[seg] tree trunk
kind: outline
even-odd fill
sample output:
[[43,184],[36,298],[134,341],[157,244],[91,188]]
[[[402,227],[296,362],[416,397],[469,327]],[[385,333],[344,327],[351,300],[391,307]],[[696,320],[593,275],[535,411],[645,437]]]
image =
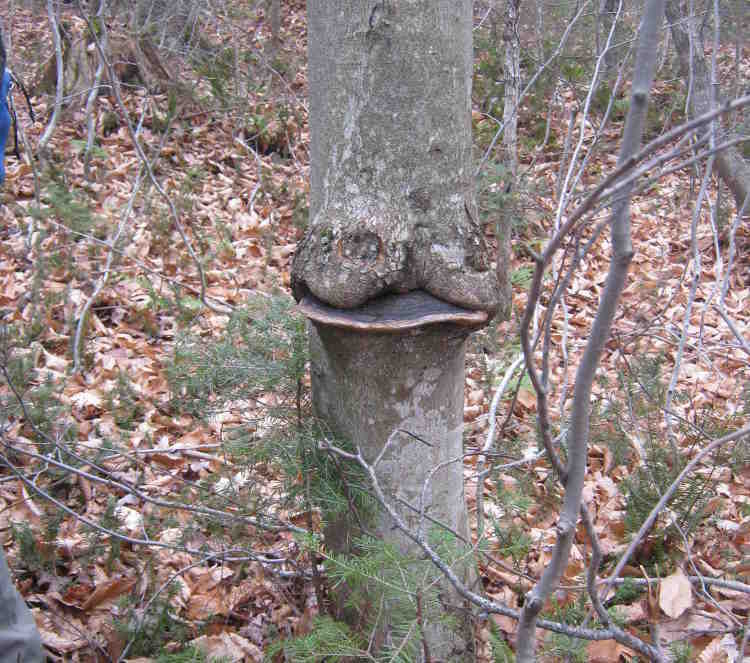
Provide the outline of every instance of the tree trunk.
[[267,57],[270,64],[273,65],[274,61],[277,56],[280,43],[281,15],[280,0],[267,0],[267,5],[268,19],[271,35]]
[[520,0],[506,0],[502,39],[504,44],[505,60],[504,82],[503,139],[505,162],[507,169],[504,185],[509,194],[497,220],[496,231],[498,245],[497,276],[502,295],[502,300],[507,303],[502,315],[509,315],[512,296],[512,285],[507,273],[512,257],[512,244],[513,222],[518,212],[517,182],[518,178],[518,121],[521,85],[519,20]]
[[[597,26],[597,57],[601,49],[605,47],[614,22],[617,18],[618,0],[601,0],[599,7],[599,18]],[[620,61],[622,48],[617,46],[622,40],[622,17],[619,17],[611,43],[604,56],[604,68],[602,78],[610,84],[615,78]]]
[[266,62],[269,67],[268,84],[268,93],[269,97],[273,96],[274,79],[276,75],[277,59],[279,54],[280,46],[281,13],[280,0],[267,0],[266,5],[266,16],[269,26],[271,35],[269,40],[265,46],[265,56]]
[[517,129],[518,121],[518,108],[520,96],[520,39],[518,31],[520,0],[506,0],[506,5],[503,37],[505,56],[504,89],[504,104],[503,123],[504,127],[503,142],[505,149],[505,160],[510,173],[512,190],[515,190],[515,181],[518,169]]
[[[712,89],[711,74],[703,53],[703,46],[696,29],[696,17],[686,17],[677,0],[668,0],[666,7],[666,15],[669,22],[682,76],[690,87],[689,111],[693,118],[712,110]],[[750,193],[750,166],[736,147],[730,147],[716,154],[715,162],[718,173],[732,194],[738,210],[742,207],[744,200]],[[716,103],[722,102],[717,89]],[[722,131],[716,141],[722,141]]]
[[470,0],[394,0],[350,3],[310,0],[308,6],[311,156],[311,196],[310,229],[298,247],[293,266],[292,285],[298,299],[308,292],[336,307],[353,308],[380,294],[424,289],[436,297],[468,308],[495,311],[498,305],[497,280],[488,263],[474,197],[470,111],[472,63],[472,16]]
[[[151,91],[164,91],[175,88],[180,85],[167,69],[149,38],[145,36],[142,40],[117,38],[113,39],[107,56],[121,83],[131,83],[139,79]],[[64,81],[63,96],[72,100],[71,105],[84,104],[90,90],[95,83],[99,60],[97,52],[90,49],[90,40],[85,37],[71,40],[66,30],[62,34]],[[32,95],[54,94],[57,86],[57,64],[54,54],[45,65],[32,89]],[[106,89],[112,85],[111,81],[103,80],[98,83]]]
[[[365,530],[410,555],[423,576],[409,595],[384,597],[384,605],[360,605],[359,613],[377,620],[374,648],[398,648],[405,631],[399,631],[393,615],[410,611],[420,653],[415,660],[466,661],[473,659],[473,634],[466,614],[452,588],[421,560],[414,537],[427,536],[436,521],[447,526],[458,549],[469,539],[463,491],[462,438],[465,340],[473,326],[482,325],[499,306],[497,279],[488,262],[474,197],[470,111],[472,64],[472,6],[470,0],[397,0],[339,3],[328,0],[308,0],[311,161],[310,226],[295,255],[292,273],[293,292],[311,321],[311,372],[315,411],[336,435],[351,442],[373,468],[386,499],[413,530],[398,533],[383,512],[363,523]],[[362,531],[352,513],[344,521],[327,524],[327,545],[333,550],[354,552],[351,538]],[[470,555],[459,564],[461,579],[472,580],[473,561]],[[455,619],[450,627],[436,616],[446,612]]]
[[[421,510],[463,538],[455,541],[456,548],[465,554],[469,533],[463,487],[462,441],[464,394],[464,353],[467,330],[448,324],[430,326],[422,330],[399,333],[369,333],[317,324],[310,327],[313,399],[315,411],[340,438],[355,442],[369,464],[374,463],[392,433],[398,431],[376,468],[379,484],[402,518],[416,532],[422,526],[426,538],[434,526],[419,519]],[[399,649],[405,623],[413,621],[419,628],[433,661],[470,661],[473,657],[473,632],[464,603],[444,580],[433,584],[440,572],[423,559],[414,543],[395,530],[389,517],[382,511],[366,519],[364,532],[351,513],[327,525],[325,535],[327,548],[340,553],[358,553],[353,541],[366,534],[394,545],[402,555],[413,558],[405,570],[415,578],[413,586],[404,586],[404,593],[385,591],[382,607],[375,597],[380,594],[378,586],[370,587],[368,597],[352,610],[346,588],[338,595],[339,616],[375,632],[376,651]],[[468,585],[476,578],[472,554],[460,558],[453,570]],[[394,565],[389,580],[401,586],[403,581]],[[423,601],[419,609],[409,593],[422,594]],[[458,622],[450,626],[440,625],[449,614]],[[392,615],[407,615],[398,622]],[[378,611],[383,612],[374,626]]]
[[198,0],[138,0],[135,4],[133,16],[135,27],[140,39],[145,35],[152,35],[155,40],[154,46],[159,49],[181,50],[197,41],[198,15],[204,4]]

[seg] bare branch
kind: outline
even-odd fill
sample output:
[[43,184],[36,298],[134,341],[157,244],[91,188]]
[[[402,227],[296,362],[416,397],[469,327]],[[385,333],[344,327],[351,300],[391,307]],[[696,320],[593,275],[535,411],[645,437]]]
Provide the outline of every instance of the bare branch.
[[[200,291],[201,302],[211,310],[221,313],[226,313],[232,311],[233,307],[224,303],[218,306],[211,302],[206,292],[206,278],[202,263],[195,251],[183,225],[178,212],[172,199],[162,186],[156,177],[142,146],[136,131],[131,123],[122,98],[119,81],[113,68],[107,57],[100,37],[96,28],[92,23],[90,17],[85,17],[88,26],[95,43],[99,57],[105,65],[109,77],[112,82],[116,102],[124,120],[133,145],[149,180],[167,205],[172,219],[198,272],[201,286]],[[104,35],[107,30],[106,25],[103,21],[100,28]]]
[[680,485],[693,470],[702,460],[725,444],[741,439],[750,434],[750,425],[749,425],[713,441],[698,453],[683,469],[662,496],[643,523],[613,571],[605,583],[604,596],[608,592],[632,556],[636,549],[653,525],[660,514],[675,494]]
[[[537,618],[547,598],[557,586],[567,563],[581,507],[588,446],[591,390],[597,366],[611,327],[633,254],[630,236],[629,209],[629,195],[626,190],[623,200],[613,208],[611,227],[613,256],[602,296],[576,376],[571,419],[571,429],[568,438],[568,461],[564,477],[565,495],[556,530],[558,537],[551,559],[538,583],[526,598],[522,612],[517,639],[517,660],[521,663],[529,663],[534,660],[535,630]],[[637,51],[630,109],[626,120],[619,162],[623,164],[638,152],[646,116],[648,97],[655,71],[659,31],[663,21],[665,0],[649,0],[644,11]]]
[[46,150],[49,141],[56,127],[60,112],[63,100],[64,77],[63,76],[63,57],[61,41],[59,29],[53,3],[53,0],[47,0],[47,12],[55,50],[56,66],[57,77],[56,82],[56,93],[53,112],[42,136],[39,141],[39,147],[42,151]]

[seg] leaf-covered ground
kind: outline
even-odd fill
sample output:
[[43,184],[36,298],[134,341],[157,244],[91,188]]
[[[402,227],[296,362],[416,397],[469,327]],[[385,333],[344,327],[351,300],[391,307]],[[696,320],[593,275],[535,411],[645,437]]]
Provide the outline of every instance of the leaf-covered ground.
[[[130,201],[140,162],[121,117],[109,133],[103,118],[121,114],[112,97],[100,97],[92,182],[85,179],[82,157],[86,138],[84,102],[69,100],[38,171],[10,156],[0,215],[0,313],[4,332],[27,340],[12,356],[23,359],[26,381],[14,375],[17,395],[3,381],[4,404],[22,396],[28,408],[1,416],[3,451],[14,467],[0,469],[0,537],[19,587],[34,611],[45,645],[64,660],[117,660],[128,643],[134,618],[169,652],[191,642],[234,660],[260,661],[264,648],[281,637],[306,633],[317,610],[313,585],[293,578],[294,565],[287,563],[281,576],[261,561],[208,561],[165,547],[147,547],[92,534],[86,520],[114,528],[135,540],[178,541],[188,529],[190,548],[208,550],[216,543],[210,528],[185,510],[172,515],[116,486],[98,483],[9,448],[46,453],[38,428],[51,439],[77,445],[83,457],[116,443],[129,453],[105,461],[112,478],[135,484],[152,499],[198,501],[208,483],[219,494],[224,481],[261,483],[270,504],[285,484],[276,464],[259,462],[247,469],[226,445],[230,425],[252,419],[253,404],[244,400],[205,420],[176,409],[167,377],[178,341],[187,330],[208,345],[222,336],[230,318],[222,308],[288,288],[290,261],[306,218],[308,191],[304,2],[283,3],[279,76],[255,63],[256,80],[273,79],[272,87],[258,84],[240,98],[218,95],[216,87],[177,56],[167,61],[178,78],[185,82],[167,140],[160,142],[170,99],[126,87],[124,100],[159,182],[180,213],[177,227],[163,198],[149,183]],[[662,401],[677,356],[687,303],[692,305],[673,403],[676,448],[686,459],[712,439],[744,425],[748,360],[716,308],[719,254],[726,255],[728,231],[734,213],[724,193],[724,228],[714,235],[704,209],[697,232],[702,271],[694,297],[690,225],[698,184],[688,170],[663,176],[632,202],[635,256],[629,281],[595,390],[595,414],[586,495],[605,554],[613,558],[628,543],[628,486],[649,484],[639,472],[655,463],[649,454],[666,438]],[[727,661],[750,610],[748,585],[689,584],[686,576],[747,582],[750,571],[750,474],[748,446],[738,445],[700,465],[690,515],[702,508],[702,520],[682,538],[666,531],[679,509],[667,510],[624,574],[637,579],[666,577],[618,604],[618,614],[629,629],[644,635],[648,619],[660,621],[663,639],[691,644],[696,661]],[[468,358],[465,413],[467,450],[483,447],[494,388],[518,353],[518,325],[530,276],[529,254],[550,231],[567,109],[576,101],[571,93],[550,113],[554,141],[540,147],[534,106],[521,110],[521,162],[526,184],[510,270],[514,287],[514,316],[477,335]],[[543,458],[496,473],[485,483],[485,515],[497,521],[482,570],[487,593],[514,606],[548,562],[561,490]],[[553,324],[549,394],[561,429],[560,401],[565,392],[567,404],[609,262],[609,243],[605,236],[586,257],[567,291],[565,315]],[[12,48],[8,65],[30,86],[53,51],[45,12],[0,2]],[[536,453],[536,398],[530,385],[516,376],[497,410],[499,465]],[[262,53],[270,37],[262,9],[215,17],[210,40],[217,49],[241,48]],[[736,232],[737,253],[724,308],[746,339],[750,331],[749,233],[746,221]],[[571,615],[577,610],[589,548],[581,530],[553,610]],[[244,530],[241,535],[266,553],[308,564],[291,534]],[[598,151],[581,186],[589,187],[614,166],[622,119],[604,135],[611,149]],[[16,93],[17,114],[31,145],[36,145],[51,112],[52,97],[40,94],[32,99],[38,120],[32,125]],[[588,645],[588,661],[631,660],[633,653],[612,641]],[[106,273],[107,279],[84,321],[79,371],[74,372],[74,339],[82,309]],[[466,461],[467,502],[476,520],[476,454]],[[494,132],[495,123],[477,110],[473,116],[478,141]],[[657,105],[665,106],[679,90],[675,81],[654,90]],[[512,642],[513,621],[494,617],[495,632]],[[65,18],[72,35],[82,35],[84,23],[71,12]],[[478,625],[482,656],[488,656],[489,623]],[[281,515],[297,525],[308,526],[303,508]],[[203,264],[208,308],[201,303],[201,280],[194,256]],[[734,68],[733,53],[721,52],[722,71]],[[253,424],[258,435],[274,423],[262,418]],[[487,238],[494,246],[493,219],[488,215]],[[128,659],[154,655],[131,648]],[[54,505],[35,492],[35,487],[59,501]],[[37,210],[34,187],[40,188],[42,205]],[[749,74],[747,50],[740,69]],[[172,577],[170,589],[152,597]],[[595,128],[585,127],[584,146]]]

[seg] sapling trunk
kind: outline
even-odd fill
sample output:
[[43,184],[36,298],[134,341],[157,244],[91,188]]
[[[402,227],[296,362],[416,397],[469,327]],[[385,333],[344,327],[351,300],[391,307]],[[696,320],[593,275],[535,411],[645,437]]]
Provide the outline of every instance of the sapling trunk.
[[[630,194],[629,188],[613,207],[611,220],[612,258],[604,290],[582,359],[577,370],[570,428],[567,438],[568,461],[565,470],[565,496],[557,527],[557,542],[550,561],[540,579],[526,599],[519,624],[517,643],[517,660],[521,663],[529,663],[535,660],[535,641],[536,621],[547,599],[557,587],[567,564],[581,507],[588,449],[591,388],[603,349],[608,336],[623,289],[632,255],[629,212]],[[635,65],[630,108],[626,122],[618,164],[623,164],[638,151],[646,119],[648,97],[655,71],[660,31],[663,23],[665,0],[649,0],[646,5],[640,33]]]

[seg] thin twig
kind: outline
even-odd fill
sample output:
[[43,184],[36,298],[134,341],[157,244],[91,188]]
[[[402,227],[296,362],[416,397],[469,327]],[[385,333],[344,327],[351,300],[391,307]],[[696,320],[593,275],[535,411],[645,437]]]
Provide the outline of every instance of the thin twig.
[[47,13],[54,44],[56,67],[56,93],[53,112],[47,125],[39,141],[38,146],[43,153],[46,149],[49,141],[56,127],[63,101],[64,76],[63,71],[64,64],[60,33],[54,9],[53,0],[47,0]]
[[695,456],[684,468],[661,497],[641,526],[606,582],[603,594],[607,593],[626,565],[660,514],[672,498],[681,484],[699,463],[706,457],[722,446],[742,438],[750,434],[750,424],[710,443]]
[[[200,259],[194,249],[180,218],[179,214],[172,198],[165,190],[156,177],[128,115],[122,98],[119,80],[104,50],[102,42],[95,27],[88,16],[85,19],[95,43],[99,56],[106,66],[109,78],[112,82],[112,87],[117,105],[123,118],[133,145],[149,180],[167,205],[172,219],[195,266],[201,283],[200,300],[206,307],[215,312],[222,313],[229,313],[235,308],[225,302],[218,306],[209,301],[206,290],[207,286],[205,272]],[[107,31],[106,22],[101,22],[100,27],[103,34]]]

